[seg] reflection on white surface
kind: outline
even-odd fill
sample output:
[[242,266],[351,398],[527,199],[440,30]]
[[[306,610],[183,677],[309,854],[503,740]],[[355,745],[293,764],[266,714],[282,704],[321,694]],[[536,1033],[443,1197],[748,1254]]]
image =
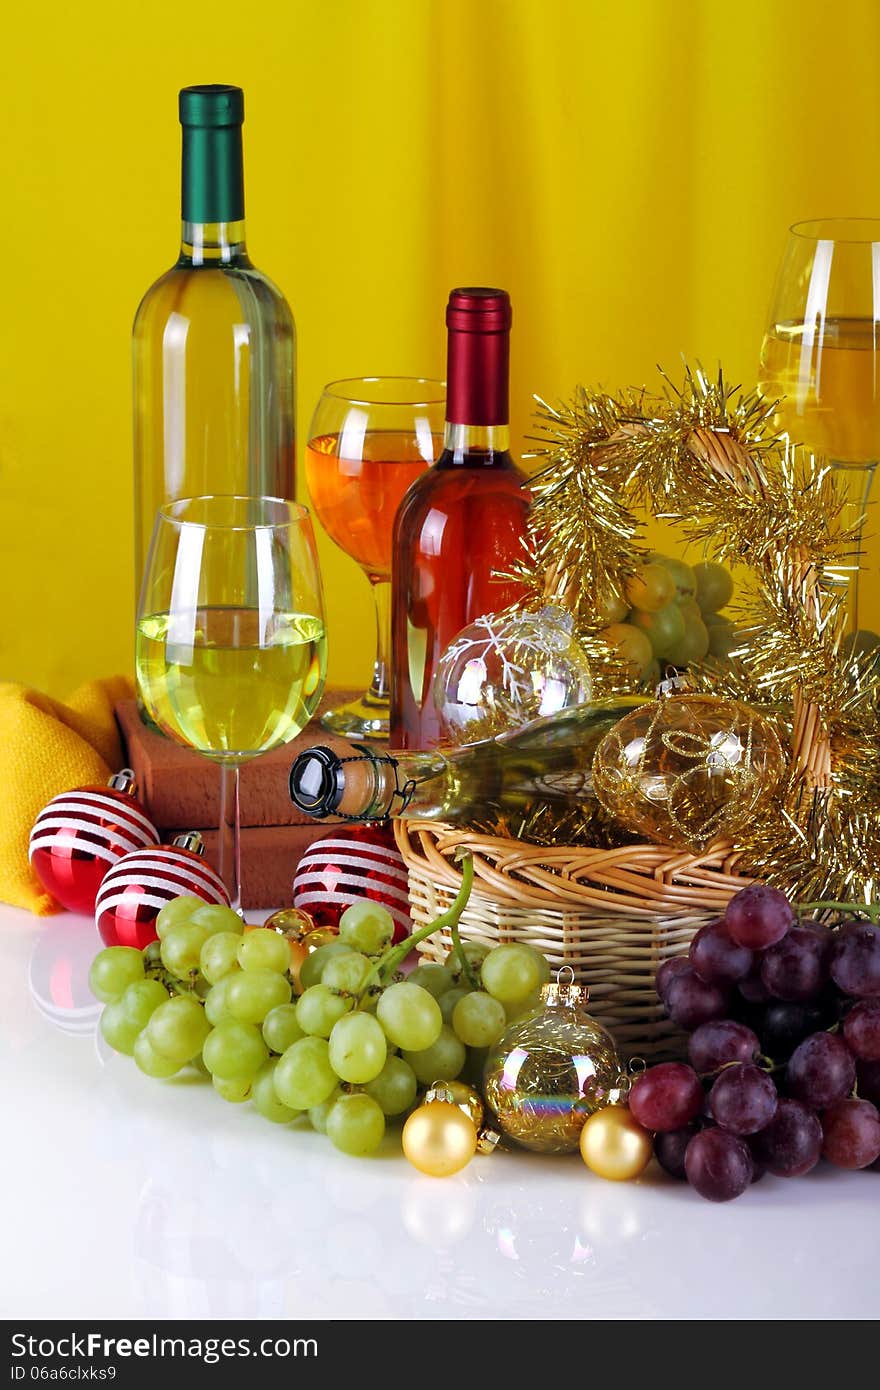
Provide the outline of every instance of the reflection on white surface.
[[92,994],[88,984],[88,973],[93,958],[102,945],[93,926],[90,933],[76,924],[82,920],[65,914],[51,920],[36,932],[28,969],[28,986],[33,1002],[46,1019],[64,1032],[89,1035],[94,1033],[101,1011],[101,1005]]
[[[587,1172],[576,1155],[558,1158],[500,1152],[474,1161],[454,1178],[436,1181],[413,1172],[399,1153],[396,1134],[377,1158],[360,1162],[345,1158],[300,1121],[288,1128],[269,1125],[249,1107],[227,1105],[195,1074],[164,1084],[143,1077],[129,1060],[100,1049],[81,1031],[87,1006],[79,989],[96,943],[93,924],[67,915],[44,925],[6,908],[0,911],[0,1059],[11,1123],[0,1147],[0,1174],[7,1194],[4,1236],[17,1259],[0,1264],[0,1298],[7,1317],[267,1318],[272,1317],[603,1319],[701,1317],[876,1317],[874,1212],[880,1174],[843,1174],[824,1167],[802,1181],[764,1180],[736,1203],[715,1207],[656,1173],[634,1184],[605,1183]],[[768,1270],[815,1269],[818,1278],[768,1280]]]

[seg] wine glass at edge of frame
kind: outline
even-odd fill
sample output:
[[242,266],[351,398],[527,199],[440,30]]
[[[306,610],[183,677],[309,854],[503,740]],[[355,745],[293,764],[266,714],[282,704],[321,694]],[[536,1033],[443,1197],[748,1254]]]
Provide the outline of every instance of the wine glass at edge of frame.
[[221,780],[220,870],[234,909],[240,913],[240,847],[239,770],[241,765],[294,738],[313,717],[323,690],[326,670],[326,642],[322,589],[314,536],[308,509],[295,503],[270,497],[206,496],[176,500],[157,513],[141,592],[136,635],[137,688],[147,713],[164,734],[219,764]]
[[345,379],[329,383],[323,390],[312,420],[306,452],[306,478],[314,512],[333,542],[360,565],[370,582],[376,609],[377,643],[371,686],[360,697],[323,715],[321,723],[327,730],[344,736],[379,740],[388,738],[390,674],[390,598],[393,526],[398,508],[411,483],[439,457],[443,443],[446,391],[444,382],[425,378],[373,377]]
[[[777,402],[773,423],[777,429],[824,458],[834,470],[846,493],[845,522],[851,526],[863,520],[880,456],[880,218],[826,218],[792,224],[777,275],[760,359],[759,390],[767,400]],[[880,594],[860,593],[860,582],[871,570],[863,561],[861,577],[854,556],[851,568],[840,571],[838,582],[846,587],[847,626],[852,634],[860,628],[860,609],[870,605],[874,622],[880,617]],[[857,645],[877,646],[880,640],[871,632],[858,632]],[[862,550],[864,526],[860,523],[858,549]]]

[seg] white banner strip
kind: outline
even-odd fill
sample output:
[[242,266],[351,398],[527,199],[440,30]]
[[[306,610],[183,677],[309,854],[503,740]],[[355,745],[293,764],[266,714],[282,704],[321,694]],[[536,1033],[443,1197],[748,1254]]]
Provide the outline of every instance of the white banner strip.
[[[95,858],[102,859],[111,864],[117,863],[120,858],[120,853],[106,846],[88,843],[78,839],[74,844],[66,846],[92,854]],[[29,858],[33,858],[35,851],[39,849],[51,850],[64,843],[55,835],[44,836],[32,836],[29,847]],[[136,851],[140,846],[131,846],[129,851]],[[122,844],[121,840],[117,843]]]
[[155,828],[147,817],[134,806],[116,800],[109,796],[96,792],[80,792],[76,790],[62,794],[63,801],[56,800],[52,809],[66,809],[71,809],[79,812],[85,809],[92,810],[97,805],[105,807],[116,815],[124,816],[150,833],[150,839],[155,840]]
[[[366,896],[363,879],[355,875],[341,874],[335,877],[332,886],[323,879],[310,872],[297,873],[294,879],[294,889],[297,897],[304,888],[317,892],[322,892],[325,898],[329,896],[338,898],[338,885],[362,888],[362,897]],[[408,905],[409,900],[408,893],[404,890],[395,886],[376,883],[376,890]]]
[[190,865],[180,866],[159,861],[136,863],[122,863],[107,874],[101,886],[100,892],[108,891],[116,886],[125,884],[132,874],[140,875],[144,886],[162,889],[166,888],[174,890],[176,896],[185,895],[194,878],[200,886],[222,895],[224,891],[221,880],[211,871],[198,873],[194,872],[196,866]]
[[[161,883],[154,881],[144,886],[155,891],[138,894],[136,901],[138,906],[163,907],[176,896],[180,896],[175,885]],[[96,903],[96,918],[106,911],[113,910],[128,900],[132,890],[124,886],[112,887],[107,893],[103,884]],[[225,898],[214,889],[206,885],[204,890],[211,894],[210,901],[218,904],[225,903]]]
[[387,846],[364,841],[360,842],[353,842],[349,840],[327,838],[313,842],[309,852],[315,852],[330,849],[337,849],[351,853],[355,844],[363,852],[386,858],[396,863],[400,862],[401,856],[397,850]]
[[178,875],[192,875],[213,885],[222,886],[222,881],[214,870],[203,860],[190,858],[168,846],[160,846],[161,854],[150,851],[140,851],[136,859],[132,858],[122,869],[127,872],[134,870],[141,871],[166,872]]
[[384,875],[405,882],[409,880],[405,866],[383,860],[371,861],[369,857],[343,854],[324,857],[312,851],[307,851],[301,863],[309,870],[339,866],[357,868],[363,871],[380,873]]
[[[77,808],[76,815],[56,815],[53,808],[53,815],[41,815],[35,824],[31,833],[32,838],[49,830],[66,830],[72,835],[81,835],[89,837],[107,837],[109,831],[96,819],[87,819],[81,810]],[[116,843],[126,846],[126,852],[132,852],[156,844],[156,837],[148,835],[138,826],[127,823],[118,826],[113,833],[113,838]],[[59,842],[63,842],[62,837],[58,836]]]

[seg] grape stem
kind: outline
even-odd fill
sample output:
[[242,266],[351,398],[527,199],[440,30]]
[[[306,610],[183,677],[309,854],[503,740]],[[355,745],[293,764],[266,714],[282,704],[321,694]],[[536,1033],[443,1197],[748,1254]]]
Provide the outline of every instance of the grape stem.
[[465,974],[473,988],[477,987],[459,937],[458,923],[471,894],[474,876],[473,858],[469,853],[462,861],[462,882],[457,895],[450,907],[437,919],[412,934],[399,944],[388,949],[373,966],[358,996],[361,1000],[376,982],[383,983],[391,978],[398,966],[419,942],[449,926]]
[[786,1064],[778,1062],[773,1058],[766,1054],[760,1053],[755,1060],[755,1064],[763,1071],[769,1074],[784,1069]]
[[828,900],[820,900],[800,905],[799,914],[802,915],[809,911],[836,911],[848,914],[861,914],[876,923],[880,918],[880,903],[843,902]]
[[172,994],[187,995],[195,998],[201,1003],[205,1002],[198,996],[195,986],[198,976],[198,971],[191,971],[188,984],[178,979],[171,974],[160,960],[154,960],[145,965],[145,978],[156,980]]

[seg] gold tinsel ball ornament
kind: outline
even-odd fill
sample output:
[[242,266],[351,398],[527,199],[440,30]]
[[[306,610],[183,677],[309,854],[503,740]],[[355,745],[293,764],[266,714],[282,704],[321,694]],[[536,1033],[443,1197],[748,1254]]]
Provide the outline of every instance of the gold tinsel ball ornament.
[[785,760],[776,730],[766,717],[739,701],[691,692],[685,679],[677,678],[660,684],[655,700],[630,713],[611,729],[597,748],[592,771],[595,793],[606,811],[629,830],[653,841],[697,853],[703,853],[715,839],[730,839],[755,815],[777,788],[785,770]]
[[502,1132],[521,1146],[543,1153],[565,1153],[577,1150],[581,1129],[589,1116],[607,1102],[621,1069],[613,1037],[586,1012],[588,989],[575,985],[573,973],[567,965],[557,973],[557,980],[542,987],[540,1004],[509,1027],[486,1058],[483,1089],[486,1103]]
[[458,744],[472,742],[520,727],[534,719],[589,702],[594,684],[586,654],[573,635],[573,618],[562,607],[551,605],[536,612],[485,614],[460,632],[441,655],[434,678],[433,697],[446,736]]

